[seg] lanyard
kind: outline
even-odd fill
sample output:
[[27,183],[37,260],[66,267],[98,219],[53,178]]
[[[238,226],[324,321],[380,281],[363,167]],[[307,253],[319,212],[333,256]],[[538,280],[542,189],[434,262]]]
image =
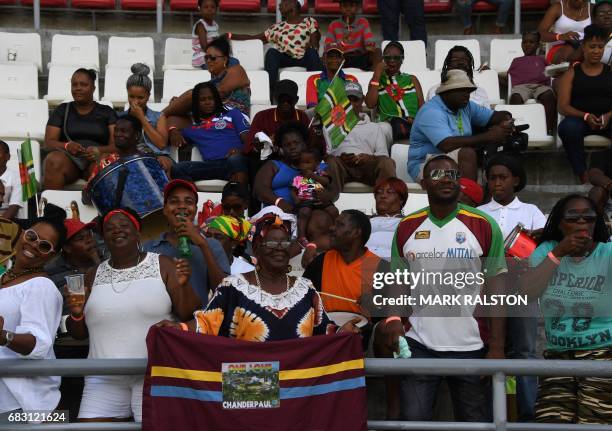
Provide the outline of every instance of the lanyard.
[[456,118],[456,124],[460,134],[460,136],[462,136],[464,135],[463,122],[462,116],[460,111],[459,111]]

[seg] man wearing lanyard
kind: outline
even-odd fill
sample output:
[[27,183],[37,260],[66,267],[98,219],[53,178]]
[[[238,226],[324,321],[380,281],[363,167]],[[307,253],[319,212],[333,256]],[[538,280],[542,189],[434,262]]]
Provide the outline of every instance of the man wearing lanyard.
[[[440,85],[436,91],[437,96],[426,103],[418,112],[411,129],[408,163],[408,172],[415,181],[422,180],[422,169],[428,155],[445,153],[459,164],[459,168],[463,178],[477,179],[477,150],[486,144],[502,144],[511,134],[514,128],[510,112],[494,111],[470,101],[470,94],[477,88],[464,70],[448,70],[447,80]],[[482,133],[473,134],[473,127],[488,129]]]

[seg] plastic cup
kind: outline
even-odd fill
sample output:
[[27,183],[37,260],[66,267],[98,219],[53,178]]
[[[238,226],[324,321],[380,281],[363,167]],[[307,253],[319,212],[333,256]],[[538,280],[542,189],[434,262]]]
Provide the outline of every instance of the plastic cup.
[[68,290],[71,294],[76,295],[84,295],[85,293],[84,278],[84,274],[75,274],[73,275],[69,275],[65,277],[66,282]]

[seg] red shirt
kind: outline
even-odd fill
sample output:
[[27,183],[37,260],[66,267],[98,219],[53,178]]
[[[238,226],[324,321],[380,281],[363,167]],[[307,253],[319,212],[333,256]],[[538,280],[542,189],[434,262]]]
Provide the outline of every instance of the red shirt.
[[[276,111],[276,108],[271,108],[269,109],[258,112],[253,119],[247,137],[247,141],[244,147],[244,153],[247,154],[253,151],[253,146],[252,142],[256,133],[263,132],[271,138],[274,144],[275,135],[278,128],[287,121],[281,120]],[[295,116],[288,121],[298,121],[308,127],[309,123],[309,119],[304,111],[297,109],[295,111]]]
[[366,52],[366,46],[375,45],[375,40],[368,21],[366,18],[360,17],[355,20],[355,22],[347,26],[347,23],[341,20],[335,20],[330,23],[324,42],[325,46],[333,42],[338,43],[342,45],[345,53],[350,53],[354,54]]
[[531,84],[550,85],[550,79],[544,75],[544,69],[547,65],[543,56],[523,56],[514,59],[509,67],[508,74],[511,76],[512,86],[524,84]]

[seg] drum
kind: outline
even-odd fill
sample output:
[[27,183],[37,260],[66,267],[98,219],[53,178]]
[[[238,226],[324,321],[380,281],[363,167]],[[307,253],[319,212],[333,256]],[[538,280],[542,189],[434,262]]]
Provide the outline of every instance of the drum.
[[155,157],[139,154],[123,158],[103,169],[91,181],[88,190],[92,202],[101,215],[116,207],[127,207],[136,211],[143,219],[143,230],[142,235],[143,239],[153,238],[164,230],[166,223],[162,211],[164,205],[163,196],[163,189],[169,180],[161,166]]
[[519,259],[525,259],[529,257],[537,247],[536,242],[527,234],[523,225],[519,223],[510,233],[506,238],[504,242],[504,249],[507,257],[513,257]]

